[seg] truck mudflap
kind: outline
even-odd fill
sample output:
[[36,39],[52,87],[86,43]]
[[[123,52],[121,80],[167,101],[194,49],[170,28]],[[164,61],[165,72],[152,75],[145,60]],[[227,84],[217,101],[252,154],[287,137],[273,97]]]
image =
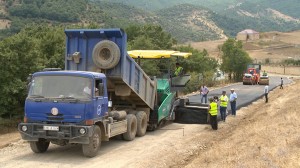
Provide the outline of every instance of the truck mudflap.
[[18,129],[21,134],[22,138],[23,139],[27,141],[37,141],[41,138],[49,140],[58,140],[56,139],[64,140],[68,140],[69,143],[89,144],[89,137],[91,137],[93,132],[93,127],[95,126],[91,126],[69,125],[49,124],[29,123],[21,123],[18,125]]

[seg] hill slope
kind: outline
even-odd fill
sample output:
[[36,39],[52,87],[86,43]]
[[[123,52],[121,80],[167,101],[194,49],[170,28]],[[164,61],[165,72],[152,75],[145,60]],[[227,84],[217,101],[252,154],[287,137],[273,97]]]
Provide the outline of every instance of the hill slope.
[[174,37],[178,39],[182,39],[182,41],[203,41],[215,39],[226,38],[226,36],[221,28],[214,22],[214,18],[215,18],[217,14],[205,8],[191,5],[187,4],[182,4],[184,5],[179,5],[156,12],[157,16],[159,16],[159,23],[169,32],[174,35]]
[[154,0],[150,2],[145,0],[64,0],[56,1],[24,0],[21,2],[17,0],[9,0],[5,1],[0,1],[0,39],[16,33],[26,25],[31,23],[46,24],[82,27],[94,23],[93,27],[100,27],[105,28],[118,27],[125,28],[130,25],[135,24],[159,24],[180,42],[211,40],[223,38],[227,36],[235,37],[236,33],[244,29],[249,28],[262,32],[269,31],[288,31],[300,29],[300,19],[296,16],[300,16],[300,12],[295,4],[297,4],[296,0],[286,0],[291,3],[283,3],[279,0],[270,4],[271,0],[253,0],[253,2],[246,0],[189,0],[185,1],[175,0],[170,1],[164,0]]
[[[183,11],[179,8],[173,6],[178,6],[184,4],[188,4],[196,6],[202,6],[212,11],[217,14],[212,21],[219,27],[224,30],[224,33],[229,36],[235,36],[237,32],[238,32],[244,29],[251,28],[261,32],[268,31],[288,31],[300,29],[300,17],[299,2],[296,0],[276,1],[270,0],[188,0],[184,1],[176,0],[169,1],[165,0],[153,0],[150,2],[146,0],[110,0],[110,2],[119,2],[125,4],[134,6],[145,10],[160,11],[166,10],[170,12],[172,8],[177,8],[178,11],[173,12],[173,20],[180,19],[178,13]],[[159,16],[164,17],[163,14]],[[101,0],[106,1],[108,0]]]

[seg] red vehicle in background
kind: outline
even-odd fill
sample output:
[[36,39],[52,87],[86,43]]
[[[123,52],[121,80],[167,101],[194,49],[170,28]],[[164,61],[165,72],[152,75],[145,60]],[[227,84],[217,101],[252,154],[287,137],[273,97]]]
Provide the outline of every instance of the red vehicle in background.
[[248,84],[252,85],[255,84],[255,80],[254,76],[248,73],[245,73],[243,77],[243,85],[247,85]]
[[252,77],[254,81],[253,85],[254,84],[259,84],[260,79],[260,75],[261,65],[259,64],[248,64],[247,67],[247,73],[252,75]]

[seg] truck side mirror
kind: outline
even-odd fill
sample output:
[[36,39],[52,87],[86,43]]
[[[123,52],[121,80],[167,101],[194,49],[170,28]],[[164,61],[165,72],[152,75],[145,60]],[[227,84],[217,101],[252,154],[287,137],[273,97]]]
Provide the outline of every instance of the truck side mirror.
[[27,84],[31,83],[32,78],[32,74],[29,74],[27,78]]

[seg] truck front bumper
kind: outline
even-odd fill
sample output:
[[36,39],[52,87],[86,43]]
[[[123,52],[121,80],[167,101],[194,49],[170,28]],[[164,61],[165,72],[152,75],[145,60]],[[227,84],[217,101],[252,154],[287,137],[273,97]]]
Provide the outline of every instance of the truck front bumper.
[[[21,133],[22,139],[29,141],[38,141],[39,138],[41,138],[49,140],[66,140],[70,143],[90,144],[89,143],[89,137],[91,137],[93,133],[94,127],[95,126],[88,126],[70,125],[50,124],[28,123],[21,123],[17,126],[20,133]],[[48,129],[51,128],[53,129]]]

